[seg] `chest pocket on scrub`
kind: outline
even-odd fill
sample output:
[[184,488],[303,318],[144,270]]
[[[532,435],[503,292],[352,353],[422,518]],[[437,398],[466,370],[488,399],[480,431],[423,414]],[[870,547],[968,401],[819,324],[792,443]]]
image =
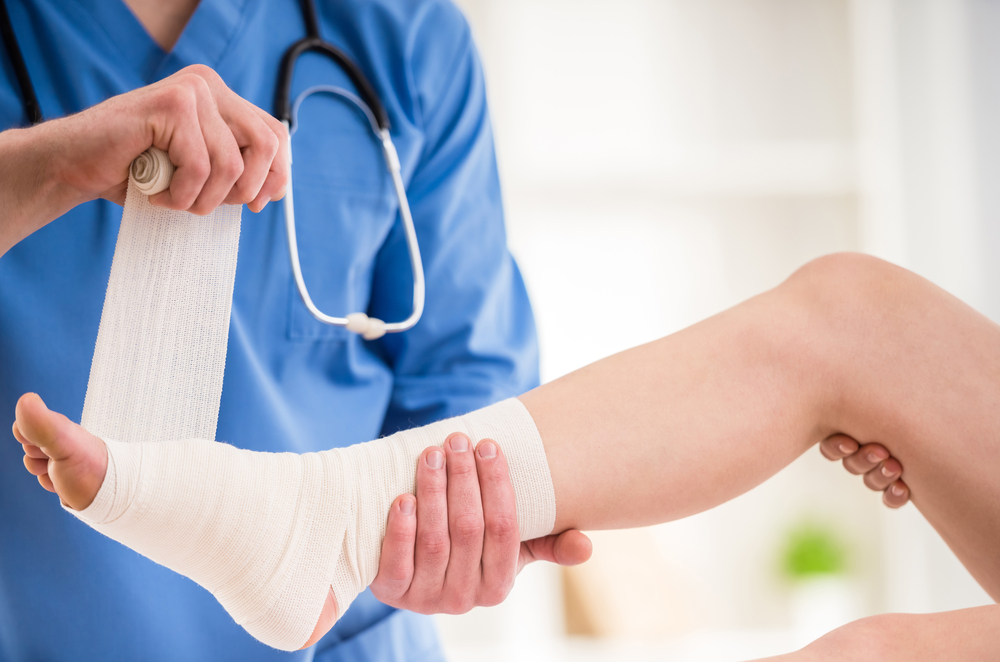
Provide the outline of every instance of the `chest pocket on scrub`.
[[[398,205],[379,145],[356,112],[335,99],[313,94],[299,109],[299,127],[293,136],[293,183],[298,250],[305,283],[316,306],[327,315],[343,317],[350,313],[367,311],[371,295],[371,287],[377,254],[396,220]],[[306,307],[290,274],[288,335],[291,340],[343,340],[353,334],[344,328],[327,325],[315,319]]]

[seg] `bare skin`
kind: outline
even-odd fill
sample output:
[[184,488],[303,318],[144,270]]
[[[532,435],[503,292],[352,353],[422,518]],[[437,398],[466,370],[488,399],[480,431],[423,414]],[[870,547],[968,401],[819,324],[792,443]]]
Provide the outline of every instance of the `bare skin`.
[[[1000,328],[944,292],[912,274],[870,258],[846,255],[822,259],[805,267],[778,288],[677,334],[604,360],[522,396],[544,439],[557,497],[557,530],[637,526],[679,518],[710,508],[759,484],[814,444],[825,442],[840,454],[852,451],[843,441],[880,439],[907,468],[907,481],[917,505],[988,592],[1000,595],[1000,567],[992,553],[1000,539],[1000,487],[994,479],[1000,456],[996,428],[1000,399]],[[25,444],[28,468],[40,476],[43,468],[54,488],[71,508],[87,506],[102,477],[103,444],[61,415],[46,410],[37,396],[27,395],[19,402],[14,434]],[[853,453],[855,469],[880,470],[888,460]],[[919,644],[919,637],[901,643],[903,651]]]
[[176,43],[194,12],[199,4],[199,0],[125,0],[127,5],[150,35],[162,49],[169,52]]
[[916,659],[947,662],[973,660],[997,660],[997,633],[1000,629],[1000,604],[934,614],[886,614],[862,619],[848,624],[825,635],[799,651],[757,662],[832,662],[836,661],[865,662],[911,662]]

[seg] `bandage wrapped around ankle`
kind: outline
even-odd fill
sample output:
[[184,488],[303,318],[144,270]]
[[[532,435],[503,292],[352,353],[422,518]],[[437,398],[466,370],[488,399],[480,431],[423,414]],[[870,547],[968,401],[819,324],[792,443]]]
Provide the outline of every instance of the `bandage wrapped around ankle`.
[[554,494],[542,443],[530,416],[518,400],[511,399],[470,414],[352,447],[302,455],[253,452],[206,440],[127,443],[107,441],[109,464],[105,480],[94,502],[78,515],[97,530],[193,580],[212,592],[239,624],[264,643],[289,651],[303,646],[319,618],[328,590],[332,586],[340,614],[375,579],[390,505],[399,494],[413,493],[417,458],[426,447],[440,445],[451,432],[464,432],[474,443],[484,438],[495,439],[507,458],[514,488],[521,539],[530,539],[551,533],[555,516]]
[[252,452],[214,441],[221,391],[239,232],[239,207],[221,207],[208,218],[154,208],[131,181],[104,307],[82,422],[86,428],[106,441],[109,468],[92,505],[74,514],[100,532],[195,581],[210,591],[247,632],[272,647],[290,651],[302,647],[313,631],[331,587],[337,602],[338,617],[376,577],[389,508],[399,494],[413,493],[418,456],[426,447],[441,444],[450,433],[464,432],[474,444],[485,437],[496,441],[508,459],[522,541],[551,533],[555,520],[555,497],[544,449],[533,420],[519,400],[511,399],[469,414],[348,448],[305,454]]

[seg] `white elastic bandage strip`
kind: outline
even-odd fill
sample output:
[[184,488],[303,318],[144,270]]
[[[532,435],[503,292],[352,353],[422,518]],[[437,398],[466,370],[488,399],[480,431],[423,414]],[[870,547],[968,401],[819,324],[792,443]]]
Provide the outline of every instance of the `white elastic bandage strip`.
[[414,491],[416,464],[424,447],[442,444],[451,432],[463,432],[475,443],[486,437],[496,440],[509,462],[522,540],[550,534],[555,522],[555,496],[543,445],[531,416],[517,399],[508,400],[476,412],[348,448],[305,454],[253,452],[214,442],[223,375],[240,223],[240,207],[221,207],[207,218],[153,208],[131,181],[100,327],[84,412],[83,425],[106,441],[109,469],[91,506],[75,514],[102,533],[205,586],[247,631],[268,645],[285,650],[299,649],[310,636],[332,587],[340,615],[376,577],[389,509],[397,495]]
[[196,438],[214,440],[224,373],[241,219],[241,205],[222,205],[206,217],[151,206],[133,177],[130,182],[101,319],[81,423],[95,435],[124,442]]

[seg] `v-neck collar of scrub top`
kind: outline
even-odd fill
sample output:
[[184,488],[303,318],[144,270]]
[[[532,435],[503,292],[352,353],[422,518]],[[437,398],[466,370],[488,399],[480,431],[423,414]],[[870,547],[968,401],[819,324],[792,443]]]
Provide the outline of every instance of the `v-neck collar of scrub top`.
[[167,52],[154,40],[123,0],[76,0],[108,34],[111,41],[122,54],[126,62],[134,63],[135,72],[144,84],[150,84],[188,65],[198,63],[217,68],[244,22],[248,7],[253,0],[201,0],[171,51]]

